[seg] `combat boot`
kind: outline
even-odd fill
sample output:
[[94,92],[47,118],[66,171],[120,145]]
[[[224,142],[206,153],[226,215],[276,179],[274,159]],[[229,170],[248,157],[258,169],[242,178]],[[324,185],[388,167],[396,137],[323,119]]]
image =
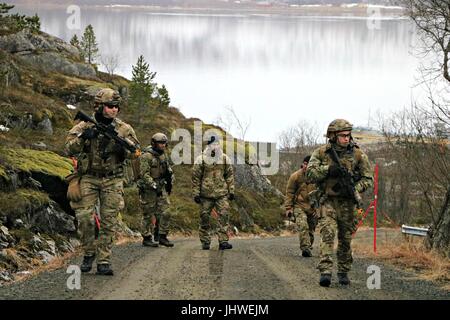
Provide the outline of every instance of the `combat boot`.
[[320,277],[320,281],[319,282],[320,286],[325,287],[329,287],[331,283],[331,274],[322,273]]
[[202,243],[202,249],[205,250],[209,250],[210,248],[210,244],[208,243]]
[[154,241],[157,242],[159,242],[160,237],[159,233],[155,231],[153,237],[154,237]]
[[143,243],[142,241],[143,246],[154,247],[158,247],[158,243],[157,242],[153,242],[151,234],[150,236],[147,236],[143,237]]
[[97,264],[97,270],[96,274],[99,275],[108,275],[112,276],[113,275],[113,271],[110,264]]
[[230,243],[226,242],[221,242],[219,245],[219,250],[221,250],[232,249],[232,245]]
[[82,263],[80,267],[81,272],[87,272],[91,271],[92,267],[92,265],[95,259],[95,255],[91,255],[93,256],[84,256]]
[[167,235],[165,234],[160,234],[159,237],[159,244],[167,247],[172,247],[175,245],[167,239]]
[[350,283],[350,279],[348,278],[348,274],[344,272],[338,272],[338,274],[339,284],[344,285],[349,285]]
[[304,249],[306,250],[302,250],[302,256],[305,257],[312,257],[312,254],[310,250],[308,249]]

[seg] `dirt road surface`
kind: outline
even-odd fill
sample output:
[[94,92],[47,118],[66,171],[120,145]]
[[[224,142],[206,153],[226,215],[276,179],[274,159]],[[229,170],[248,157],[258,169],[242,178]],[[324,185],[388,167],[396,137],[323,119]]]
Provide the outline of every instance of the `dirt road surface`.
[[[333,274],[333,282],[330,288],[323,288],[318,285],[319,273],[315,268],[318,261],[318,250],[316,241],[312,259],[300,257],[297,237],[280,237],[240,239],[232,239],[233,250],[219,251],[216,242],[209,251],[201,250],[200,244],[197,238],[176,238],[174,248],[153,248],[143,247],[140,243],[131,243],[114,247],[112,264],[116,275],[112,277],[99,277],[93,272],[81,275],[81,289],[70,290],[67,286],[67,280],[71,274],[65,273],[69,264],[80,264],[81,257],[71,259],[63,268],[49,272],[44,272],[30,279],[0,287],[0,299],[173,299],[177,300],[194,299],[274,299],[278,300],[297,299],[450,299],[450,293],[431,282],[420,280],[413,274],[401,271],[372,259],[360,258],[356,256],[350,276],[352,282],[349,287],[338,286],[336,273]],[[381,270],[381,289],[367,289],[367,280],[369,276],[366,269],[371,265],[378,265]],[[355,241],[366,241],[371,238],[369,233],[362,232]]]

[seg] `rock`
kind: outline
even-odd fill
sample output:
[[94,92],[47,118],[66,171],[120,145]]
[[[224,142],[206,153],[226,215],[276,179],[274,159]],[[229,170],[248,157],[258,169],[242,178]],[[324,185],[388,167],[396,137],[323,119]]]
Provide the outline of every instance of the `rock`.
[[254,190],[260,193],[270,193],[274,194],[279,197],[283,197],[283,194],[279,190],[274,187],[266,177],[261,174],[261,168],[257,165],[239,164],[235,166],[235,180],[237,185],[244,188]]
[[25,61],[47,72],[59,72],[68,75],[81,77],[94,78],[96,77],[96,73],[95,69],[91,66],[83,63],[74,62],[55,52],[44,52],[38,55],[34,54],[22,56],[20,58]]
[[29,242],[30,248],[34,250],[33,251],[37,252],[41,251],[44,247],[44,240],[38,235],[34,235],[30,241]]
[[33,33],[28,30],[23,30],[18,33],[6,35],[0,37],[0,49],[12,54],[35,67],[48,72],[57,72],[69,75],[90,78],[96,78],[96,70],[90,65],[85,63],[81,60],[79,50],[75,47],[58,38],[42,32],[37,34]]
[[30,224],[34,230],[48,234],[52,234],[56,233],[61,234],[69,234],[75,231],[76,229],[74,222],[74,217],[70,216],[60,208],[58,204],[53,201],[50,201],[49,205],[45,206],[41,209],[34,213],[31,218]]
[[10,53],[17,53],[26,52],[28,53],[36,50],[36,47],[32,43],[27,37],[27,31],[24,30],[17,33],[4,36],[0,36],[0,49],[4,50]]
[[46,240],[46,243],[49,249],[50,250],[47,250],[49,253],[55,256],[57,254],[56,249],[56,244],[54,240]]
[[15,240],[9,232],[8,228],[6,226],[0,225],[0,249],[8,248],[8,247],[12,246],[15,242]]
[[13,228],[18,229],[23,228],[25,225],[23,221],[21,220],[23,219],[18,219],[14,220],[13,224]]
[[32,145],[35,149],[40,150],[47,150],[48,148],[46,144],[42,142],[38,142],[36,143],[35,143]]
[[47,264],[52,261],[55,257],[55,256],[50,253],[46,251],[42,250],[37,253],[40,258],[43,262],[45,264]]
[[70,238],[69,240],[70,244],[73,248],[77,248],[77,247],[81,246],[81,243],[79,239],[75,238]]
[[0,281],[7,282],[9,282],[15,279],[14,278],[8,271],[0,271]]
[[52,135],[53,133],[53,129],[52,124],[50,120],[47,115],[45,115],[43,120],[36,125],[36,129],[41,131],[46,134]]

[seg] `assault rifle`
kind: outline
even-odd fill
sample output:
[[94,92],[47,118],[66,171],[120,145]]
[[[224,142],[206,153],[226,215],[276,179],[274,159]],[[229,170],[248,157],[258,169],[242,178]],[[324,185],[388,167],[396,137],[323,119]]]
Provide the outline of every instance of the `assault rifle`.
[[141,152],[134,144],[130,139],[124,138],[119,137],[117,131],[115,131],[114,127],[110,125],[106,125],[98,122],[83,112],[82,111],[78,111],[74,119],[75,120],[81,120],[81,121],[93,123],[98,131],[103,134],[108,138],[115,141],[119,145],[133,154],[139,156]]
[[350,196],[356,205],[358,210],[362,209],[362,201],[361,197],[355,188],[355,178],[342,164],[333,145],[332,145],[330,150],[331,150],[330,154],[331,158],[338,166],[340,173],[339,182],[336,186],[344,188],[346,195]]

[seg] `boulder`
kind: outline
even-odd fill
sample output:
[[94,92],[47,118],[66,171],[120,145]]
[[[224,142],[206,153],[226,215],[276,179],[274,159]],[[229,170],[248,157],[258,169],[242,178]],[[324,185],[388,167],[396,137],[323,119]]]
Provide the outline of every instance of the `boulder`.
[[33,213],[31,216],[29,224],[34,231],[42,232],[48,234],[61,234],[65,235],[70,234],[76,231],[76,229],[73,217],[62,210],[56,202],[50,200],[50,203]]

